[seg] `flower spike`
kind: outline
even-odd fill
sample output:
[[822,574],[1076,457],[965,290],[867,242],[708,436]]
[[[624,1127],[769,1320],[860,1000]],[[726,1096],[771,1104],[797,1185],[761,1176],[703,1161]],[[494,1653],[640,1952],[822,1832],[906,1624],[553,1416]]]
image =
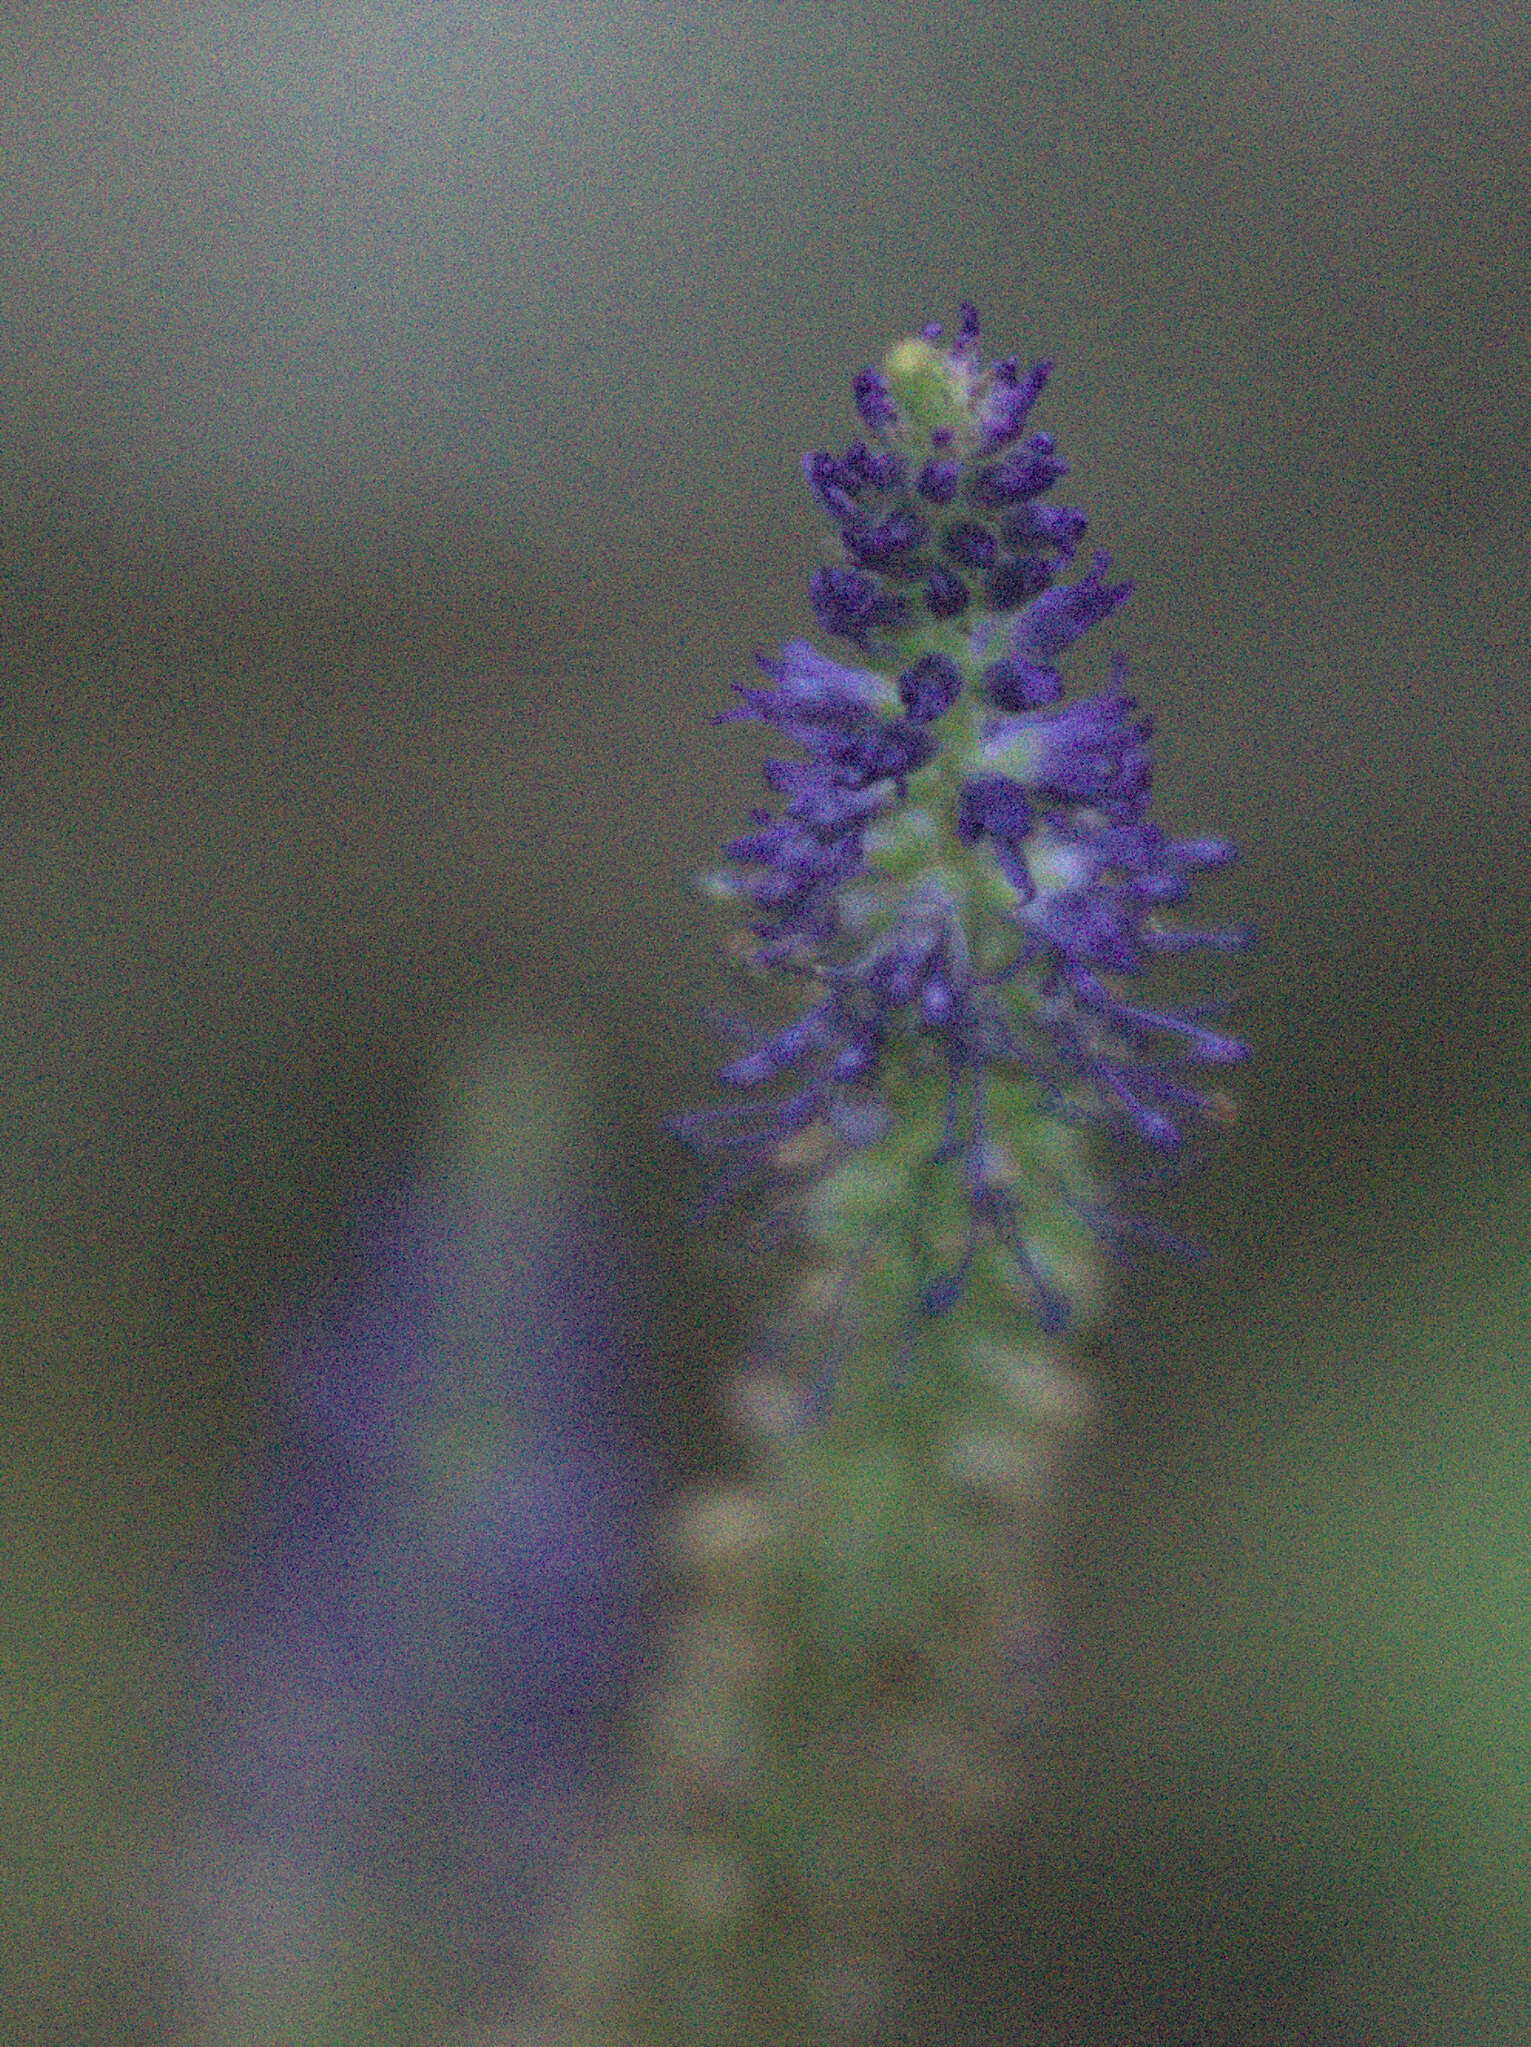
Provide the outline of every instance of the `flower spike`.
[[809,593],[833,651],[792,639],[740,684],[716,722],[765,728],[767,801],[749,813],[705,887],[734,909],[734,954],[784,998],[770,1022],[727,1020],[720,1102],[677,1118],[676,1131],[719,1167],[712,1197],[766,1196],[753,1243],[802,1253],[781,1287],[779,1314],[724,1400],[746,1437],[744,1471],[707,1485],[674,1522],[675,1607],[613,1831],[575,1887],[576,1919],[549,1944],[549,1988],[524,2035],[560,2047],[772,2047],[783,2040],[832,2047],[919,2030],[907,2000],[939,1916],[965,1909],[977,1879],[1013,1844],[1050,1755],[1038,1742],[1067,1681],[1069,1631],[1046,1612],[1051,1552],[1074,1454],[1098,1413],[1087,1371],[1069,1353],[1099,1310],[1106,1257],[1177,1240],[1121,1210],[1116,1196],[1171,1181],[1192,1133],[1229,1115],[1215,1078],[1247,1053],[1214,1001],[1179,1007],[1138,990],[1161,954],[1242,952],[1252,934],[1177,921],[1198,876],[1234,854],[1219,836],[1171,838],[1151,815],[1153,723],[1129,689],[1123,661],[1080,685],[1077,646],[1131,595],[1102,552],[1075,569],[1085,515],[1048,499],[1068,466],[1032,416],[1052,366],[983,361],[977,311],[964,303],[951,339],[931,323],[855,378],[858,439],[804,459],[806,486],[835,537]]
[[768,760],[763,777],[779,802],[728,843],[712,889],[753,913],[744,946],[755,967],[804,984],[800,1013],[721,1071],[734,1103],[680,1119],[681,1134],[746,1178],[798,1186],[803,1229],[833,1257],[873,1235],[922,1318],[948,1318],[963,1302],[1018,1304],[1048,1330],[1075,1323],[1089,1293],[1079,1233],[1110,1245],[1129,1231],[1098,1181],[1087,1134],[1098,1129],[1172,1153],[1198,1125],[1226,1118],[1224,1097],[1201,1092],[1186,1070],[1245,1058],[1244,1042],[1188,1016],[1124,1000],[1121,987],[1164,953],[1243,951],[1249,930],[1179,928],[1164,913],[1187,898],[1195,873],[1234,857],[1223,839],[1169,840],[1150,819],[1153,718],[1140,714],[1118,655],[1106,691],[1061,703],[1074,646],[1132,595],[1131,581],[1109,582],[1107,553],[1066,581],[1086,517],[1045,500],[1069,467],[1029,418],[1053,365],[983,364],[977,311],[965,304],[950,345],[931,324],[854,380],[863,438],[803,458],[808,490],[837,531],[841,560],[814,573],[809,592],[821,627],[856,651],[845,663],[800,640],[758,663],[770,686],[740,685],[719,722],[756,721],[791,743],[801,758]]

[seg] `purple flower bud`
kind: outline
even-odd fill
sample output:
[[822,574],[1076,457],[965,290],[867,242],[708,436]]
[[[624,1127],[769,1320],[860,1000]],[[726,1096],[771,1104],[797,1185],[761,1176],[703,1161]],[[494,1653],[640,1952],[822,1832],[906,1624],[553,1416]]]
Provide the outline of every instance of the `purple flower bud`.
[[882,590],[872,579],[856,570],[828,567],[815,570],[810,586],[810,599],[824,631],[863,644],[874,629],[892,627],[901,621],[907,608],[904,598]]
[[1229,864],[1238,858],[1238,851],[1235,843],[1225,838],[1205,838],[1193,840],[1184,839],[1171,842],[1167,850],[1169,857],[1187,866],[1200,867],[1217,867]]
[[862,861],[859,839],[855,834],[826,843],[793,819],[769,821],[761,830],[729,840],[725,847],[726,856],[743,866],[757,867],[763,872],[743,882],[743,891],[759,908],[790,911],[806,905],[819,893],[837,887],[859,870]]
[[781,725],[783,716],[843,725],[867,712],[893,708],[896,695],[886,679],[872,671],[852,669],[825,656],[808,641],[788,641],[779,659],[757,653],[755,662],[779,687],[771,692],[735,685],[736,693],[744,697],[749,708],[718,713],[715,723],[755,720]]
[[869,449],[866,443],[858,440],[848,445],[842,471],[850,488],[888,492],[901,488],[907,478],[904,460],[896,452]]
[[1047,667],[1090,627],[1099,622],[1131,595],[1134,585],[1129,581],[1107,586],[1102,579],[1110,565],[1110,554],[1097,552],[1091,570],[1076,584],[1052,589],[1039,596],[1013,624],[1010,635],[1010,651],[1015,656]]
[[1148,1107],[1130,1087],[1123,1072],[1102,1059],[1094,1064],[1093,1071],[1096,1079],[1123,1108],[1135,1133],[1158,1149],[1174,1150],[1182,1143],[1182,1133],[1170,1117]]
[[1001,612],[1013,611],[1047,589],[1052,579],[1053,565],[1040,555],[1023,555],[999,562],[986,573],[984,580],[985,598],[990,609]]
[[1011,658],[988,665],[980,674],[980,686],[989,701],[1002,710],[1013,712],[1027,711],[1056,701],[1062,692],[1062,681],[1055,670]]
[[939,1319],[950,1312],[960,1298],[971,1263],[971,1258],[965,1258],[960,1266],[952,1272],[940,1275],[926,1286],[921,1297],[922,1312],[930,1319]]
[[870,432],[880,439],[898,428],[901,417],[892,399],[887,381],[876,368],[866,367],[856,376],[853,388],[857,411]]
[[1070,976],[1070,988],[1081,1003],[1140,1036],[1157,1033],[1182,1038],[1192,1057],[1209,1064],[1236,1064],[1249,1057],[1246,1042],[1228,1034],[1210,1031],[1190,1019],[1125,1004],[1091,972],[1075,970]]
[[1027,416],[1052,372],[1052,360],[1042,360],[1033,365],[1024,380],[1017,378],[1015,361],[1010,359],[996,367],[995,382],[979,418],[984,452],[993,451],[1017,439],[1024,430]]
[[881,569],[897,563],[899,557],[919,548],[927,537],[928,529],[923,521],[909,510],[897,510],[873,526],[850,526],[843,535],[846,552],[858,566],[870,569]]
[[1082,891],[1039,892],[1025,913],[1033,929],[1059,957],[1126,974],[1138,973],[1142,960],[1132,908],[1113,896]]
[[1067,558],[1072,558],[1078,541],[1088,527],[1088,519],[1083,512],[1073,508],[1029,503],[1005,515],[1001,522],[1001,537],[1007,546],[1025,550],[1039,544],[1055,547]]
[[949,353],[954,363],[970,371],[977,368],[979,361],[979,341],[980,325],[978,311],[972,303],[964,301],[960,306],[958,335]]
[[926,604],[932,615],[939,619],[946,619],[958,616],[968,607],[969,594],[966,584],[955,574],[943,567],[938,566],[932,570],[926,579],[924,590]]
[[822,1004],[784,1029],[756,1051],[720,1069],[719,1078],[727,1085],[741,1087],[757,1086],[797,1064],[824,1041],[828,1005]]
[[863,771],[869,780],[894,779],[901,787],[906,777],[927,764],[936,752],[937,741],[921,726],[907,719],[897,719],[880,726],[868,737],[863,753]]
[[847,787],[821,764],[771,761],[764,764],[765,781],[778,793],[790,797],[789,814],[818,835],[839,834],[851,825],[864,823],[886,807],[893,794],[890,783],[880,779],[865,787]]
[[925,902],[911,909],[882,943],[857,978],[889,1008],[901,1008],[913,1002],[959,942],[954,933],[950,905],[945,902]]
[[1037,436],[1026,449],[1016,451],[978,471],[968,488],[972,501],[986,509],[1005,509],[1037,496],[1070,472],[1069,465],[1053,453],[1052,443],[1044,436]]
[[961,475],[961,465],[955,461],[935,459],[927,462],[920,471],[916,486],[920,495],[932,504],[943,506],[950,503],[956,494]]
[[836,1056],[830,1067],[831,1076],[838,1082],[849,1084],[865,1080],[876,1064],[877,1046],[874,1040],[867,1038],[853,1043]]
[[961,693],[963,682],[961,671],[949,656],[937,653],[924,655],[898,678],[899,695],[910,718],[919,723],[932,722],[944,715]]
[[805,477],[816,499],[829,516],[838,522],[853,518],[856,512],[856,495],[860,487],[859,482],[825,450],[806,454],[802,459]]
[[967,567],[988,568],[994,563],[997,552],[997,543],[993,531],[972,521],[957,521],[948,529],[943,542],[946,553],[955,561]]
[[956,1006],[956,998],[950,985],[938,969],[926,982],[920,994],[918,1009],[921,1022],[929,1028],[938,1028],[950,1021]]
[[985,836],[1013,842],[1023,839],[1032,827],[1032,811],[1026,792],[1020,784],[996,774],[973,777],[963,783],[959,796],[955,826],[957,836],[963,843],[972,844]]

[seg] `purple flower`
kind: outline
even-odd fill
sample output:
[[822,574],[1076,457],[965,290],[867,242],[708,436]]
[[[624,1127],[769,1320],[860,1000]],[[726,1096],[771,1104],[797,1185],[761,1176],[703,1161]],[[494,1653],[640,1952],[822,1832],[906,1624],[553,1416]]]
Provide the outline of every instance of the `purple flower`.
[[945,715],[960,694],[963,686],[962,672],[953,659],[943,653],[925,654],[900,675],[898,683],[899,695],[910,718],[920,723],[930,723]]
[[973,844],[986,834],[998,840],[1023,841],[1029,833],[1032,823],[1032,809],[1024,787],[1000,775],[985,775],[965,780],[959,796],[955,830],[962,843]]
[[826,451],[805,454],[803,461],[804,474],[815,497],[823,509],[835,520],[846,521],[855,518],[856,500],[863,485],[846,464],[838,462]]
[[969,591],[964,581],[949,569],[938,566],[932,569],[926,580],[924,593],[927,606],[933,618],[944,620],[959,616],[969,605]]
[[864,644],[876,628],[893,626],[902,620],[906,600],[882,589],[872,577],[853,569],[828,568],[814,572],[810,593],[817,618],[828,633]]
[[846,523],[844,543],[848,554],[859,567],[885,570],[900,567],[904,558],[913,555],[924,543],[928,530],[924,521],[910,510],[900,508],[873,525],[859,526],[853,520]]
[[990,610],[1009,611],[1026,602],[1047,588],[1056,566],[1041,555],[1020,555],[999,561],[986,571],[983,580],[985,600]]
[[968,488],[972,501],[986,509],[998,510],[1015,506],[1040,495],[1069,472],[1068,464],[1055,455],[1053,442],[1048,435],[1035,435],[1024,450],[1017,450],[978,471]]
[[895,429],[899,422],[899,412],[892,400],[886,379],[879,371],[869,367],[858,374],[854,382],[854,395],[857,409],[864,423],[874,435],[881,437]]
[[[1138,819],[1147,804],[1151,781],[1151,757],[1148,745],[1153,729],[1152,718],[1135,718],[1136,700],[1120,691],[1081,701],[1060,712],[997,722],[985,739],[984,756],[997,768],[1016,776],[1035,797],[1089,806],[1124,824]],[[1124,671],[1118,663],[1118,680]]]
[[1027,428],[1051,364],[981,363],[976,312],[964,306],[957,338],[942,352],[935,325],[856,380],[856,406],[875,441],[805,458],[814,500],[838,527],[845,565],[817,570],[809,588],[821,625],[858,646],[865,666],[847,667],[796,641],[762,666],[775,688],[742,688],[728,719],[756,719],[788,738],[806,758],[766,762],[765,780],[783,805],[725,848],[732,866],[715,885],[762,913],[751,930],[754,963],[802,977],[812,994],[796,1020],[759,1040],[722,1070],[734,1101],[680,1119],[687,1140],[726,1159],[734,1187],[796,1169],[821,1172],[849,1149],[880,1142],[911,1073],[947,1075],[946,1128],[930,1165],[960,1173],[971,1228],[967,1250],[922,1289],[931,1314],[953,1304],[982,1245],[997,1244],[1049,1323],[1068,1310],[1008,1188],[992,1173],[986,1123],[992,1100],[1093,1122],[1167,1148],[1222,1106],[1194,1083],[1194,1069],[1242,1060],[1245,1044],[1192,1014],[1127,1001],[1117,983],[1144,974],[1158,955],[1244,950],[1248,927],[1180,928],[1165,919],[1200,872],[1233,857],[1225,840],[1167,839],[1150,820],[1153,722],[1124,689],[1125,663],[1114,659],[1111,688],[1059,708],[1070,650],[1132,594],[1101,551],[1074,583],[1057,583],[1087,526],[1083,512],[1041,501],[1068,469],[1050,436]]
[[[823,450],[804,456],[804,474],[817,504],[840,528],[846,566],[817,571],[810,590],[822,628],[867,649],[883,634],[906,631],[924,615],[939,622],[954,619],[968,611],[974,592],[960,570],[978,571],[989,611],[1010,612],[1045,592],[1059,563],[1069,560],[1086,521],[1077,510],[1035,503],[1067,470],[1046,434],[1033,434],[1021,449],[1012,446],[1051,369],[1044,361],[1022,377],[1013,361],[996,364],[985,379],[977,353],[977,328],[962,327],[950,353],[951,363],[981,391],[967,449],[957,451],[953,427],[932,428],[923,461],[902,446],[908,427],[884,372],[868,369],[856,381],[857,409],[880,446],[854,441],[840,458]],[[1002,513],[998,530],[974,511]]]
[[898,696],[886,679],[874,672],[849,668],[828,658],[807,642],[788,642],[779,660],[757,654],[756,663],[777,685],[773,691],[734,685],[747,707],[718,714],[714,723],[764,720],[803,744],[809,744],[808,733],[814,725],[834,726],[879,709],[894,709]]
[[1062,694],[1062,679],[1055,669],[1039,667],[1029,662],[1007,658],[984,667],[979,679],[980,688],[988,701],[1002,710],[1020,712],[1040,707],[1053,702]]
[[944,549],[954,562],[970,568],[989,568],[995,563],[998,545],[994,532],[990,528],[968,520],[958,520],[947,527],[943,543]]
[[956,495],[962,472],[961,464],[949,459],[932,460],[923,465],[916,483],[920,496],[932,504],[944,506],[951,503]]
[[[528,1966],[542,1907],[564,1880],[559,1832],[594,1794],[642,1655],[643,1570],[637,1524],[642,1492],[619,1247],[565,1145],[534,1119],[539,1094],[500,1093],[497,1063],[473,1063],[467,1085],[492,1089],[503,1114],[526,1117],[525,1142],[442,1160],[381,1199],[356,1233],[356,1273],[334,1297],[293,1312],[273,1358],[283,1399],[269,1464],[243,1508],[206,1599],[207,1717],[201,1738],[208,1826],[220,1860],[254,1896],[295,1885],[314,1906],[310,1937],[335,1938],[344,1895],[364,1895],[418,1969],[429,1953],[469,1963],[486,1996],[503,1998]],[[264,1935],[236,1912],[219,1932],[239,1975],[259,1960]]]
[[1044,505],[1032,502],[1006,514],[1000,523],[1001,538],[1007,546],[1023,549],[1042,546],[1059,550],[1066,559],[1071,559],[1078,541],[1087,529],[1088,521],[1084,513],[1074,508]]
[[1019,374],[1018,366],[1013,358],[996,366],[995,384],[980,413],[979,423],[985,452],[997,450],[1020,436],[1030,412],[1052,372],[1054,364],[1045,359],[1035,363],[1023,379]]
[[1109,553],[1097,552],[1091,570],[1076,584],[1049,590],[1032,601],[1013,623],[1009,637],[1009,650],[1014,657],[1043,666],[1050,665],[1086,631],[1130,597],[1134,586],[1129,580],[1109,587],[1103,580],[1110,563]]

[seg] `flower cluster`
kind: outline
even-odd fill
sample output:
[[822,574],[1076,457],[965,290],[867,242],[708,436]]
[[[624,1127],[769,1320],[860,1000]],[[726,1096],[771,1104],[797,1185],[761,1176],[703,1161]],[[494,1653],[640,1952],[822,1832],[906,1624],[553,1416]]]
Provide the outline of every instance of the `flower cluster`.
[[895,1144],[933,1075],[940,1107],[924,1159],[955,1174],[963,1217],[953,1262],[923,1290],[931,1313],[952,1305],[978,1257],[991,1249],[1028,1269],[1045,1319],[1061,1320],[1028,1237],[1028,1193],[1016,1159],[1038,1119],[1098,1125],[1173,1152],[1197,1119],[1221,1113],[1194,1070],[1242,1060],[1246,1046],[1205,1019],[1135,1004],[1122,989],[1160,954],[1243,949],[1248,929],[1182,929],[1166,919],[1199,873],[1234,857],[1227,840],[1168,838],[1149,818],[1152,724],[1126,690],[1119,658],[1107,692],[1064,706],[1060,662],[1077,640],[1130,596],[1103,552],[1072,582],[1060,582],[1088,524],[1080,511],[1043,502],[1067,470],[1050,436],[1027,427],[1051,364],[982,363],[976,312],[967,305],[950,346],[932,325],[855,380],[865,437],[804,459],[809,488],[838,528],[841,561],[816,571],[810,591],[820,626],[854,648],[854,666],[796,640],[759,664],[770,686],[735,686],[740,702],[719,720],[756,722],[792,744],[800,758],[767,760],[763,777],[778,800],[729,843],[712,891],[749,907],[752,963],[808,984],[801,1012],[721,1070],[741,1100],[679,1120],[689,1142],[735,1161],[729,1185],[809,1160],[820,1178],[847,1156]]

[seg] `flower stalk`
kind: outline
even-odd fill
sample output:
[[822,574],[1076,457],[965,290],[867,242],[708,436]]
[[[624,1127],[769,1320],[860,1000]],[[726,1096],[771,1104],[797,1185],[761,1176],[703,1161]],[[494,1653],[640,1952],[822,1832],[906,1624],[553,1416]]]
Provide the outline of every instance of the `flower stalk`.
[[1105,693],[1061,705],[1074,644],[1130,596],[1103,553],[1067,582],[1087,520],[1047,498],[1068,467],[1029,419],[1051,365],[984,364],[972,307],[948,344],[937,326],[898,344],[854,385],[864,437],[805,458],[806,479],[840,546],[810,585],[819,625],[851,650],[841,661],[800,640],[768,658],[721,722],[759,722],[794,749],[763,769],[778,807],[757,809],[706,886],[744,916],[739,948],[752,970],[794,992],[792,1014],[746,1040],[719,1075],[729,1099],[678,1119],[681,1136],[720,1165],[717,1199],[761,1195],[803,1248],[777,1330],[786,1369],[753,1368],[733,1388],[732,1407],[752,1446],[749,1479],[702,1496],[677,1519],[674,1640],[646,1725],[635,1798],[548,1977],[562,2030],[524,2036],[590,2044],[853,2040],[896,2000],[927,1925],[1024,1809],[1037,1706],[1055,1686],[1059,1646],[1045,1591],[1061,1483],[1094,1401],[1067,1353],[1101,1311],[1108,1250],[1131,1226],[1110,1192],[1113,1144],[1173,1154],[1226,1104],[1198,1075],[1239,1061],[1246,1048],[1207,1018],[1139,1005],[1125,991],[1162,954],[1240,951],[1250,934],[1175,923],[1196,874],[1233,857],[1225,840],[1167,838],[1149,818],[1152,724],[1127,692],[1120,658]]

